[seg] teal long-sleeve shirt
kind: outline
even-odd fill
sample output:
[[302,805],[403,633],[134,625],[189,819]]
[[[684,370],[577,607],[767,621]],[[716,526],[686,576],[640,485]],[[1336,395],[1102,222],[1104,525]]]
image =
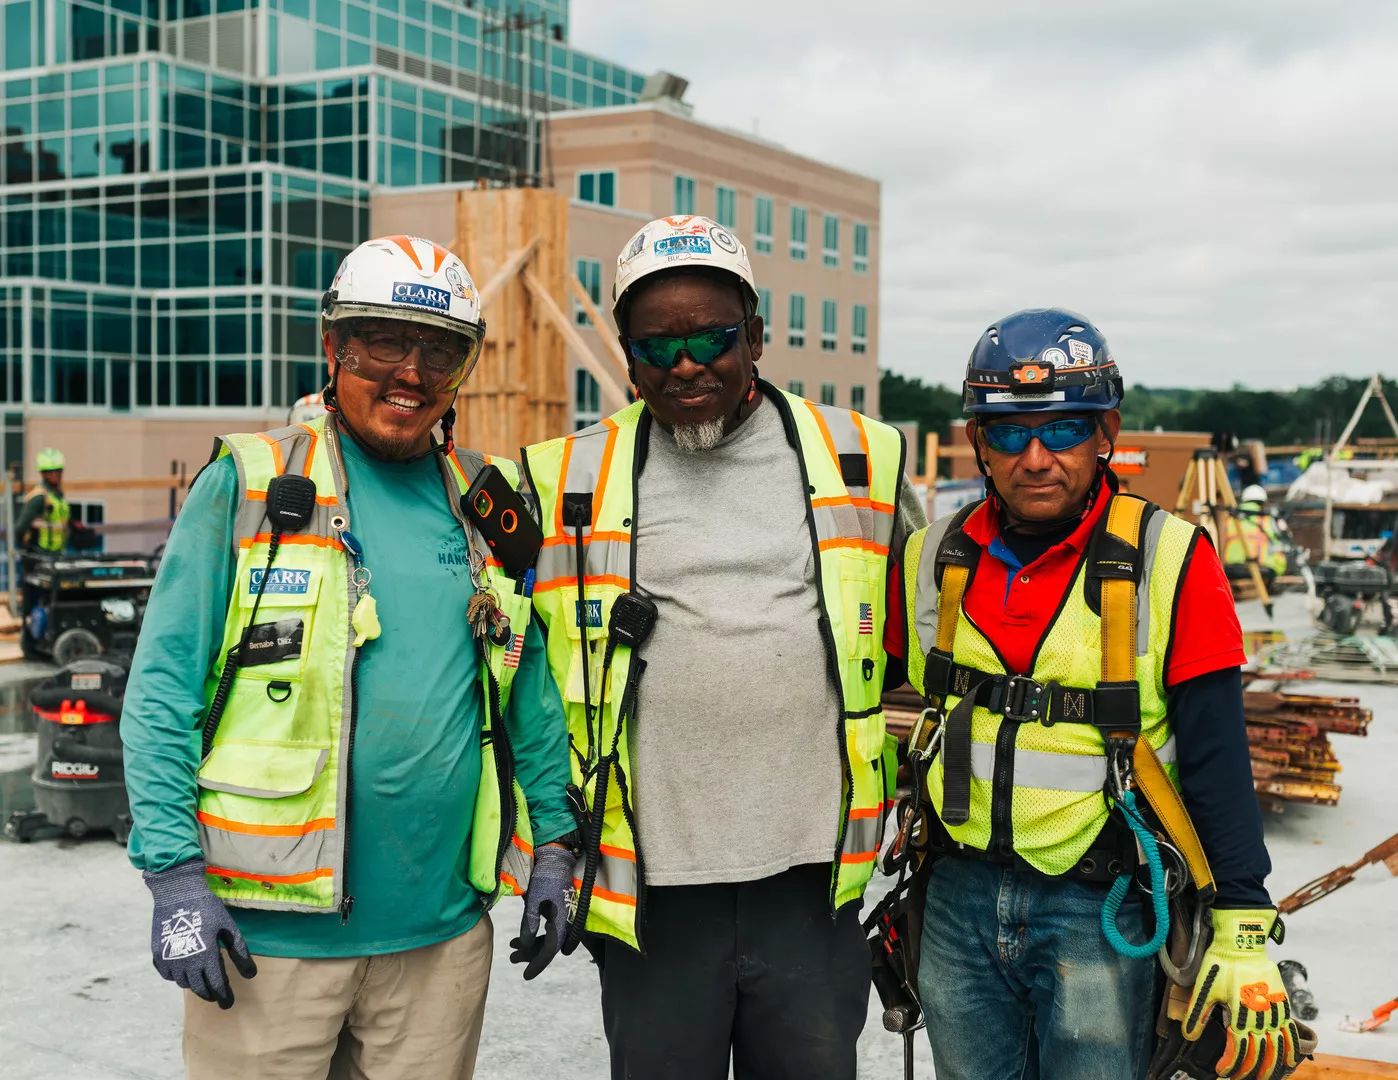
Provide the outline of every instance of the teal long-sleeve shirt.
[[[466,879],[470,834],[481,765],[480,744],[483,710],[477,654],[469,636],[465,613],[471,590],[464,533],[450,510],[435,460],[395,465],[373,460],[348,438],[343,440],[350,514],[371,578],[383,634],[363,647],[360,657],[346,892],[356,900],[347,924],[337,916],[238,908],[231,909],[253,953],[293,957],[358,956],[406,950],[445,941],[471,928],[481,916],[482,900]],[[157,872],[201,855],[195,815],[205,677],[219,654],[236,565],[231,549],[238,485],[232,458],[223,458],[200,475],[172,531],[146,614],[123,709],[126,775],[135,825],[128,852],[136,867]],[[536,844],[556,839],[576,827],[563,791],[570,778],[563,711],[537,625],[530,625],[505,718],[519,779],[529,805]]]

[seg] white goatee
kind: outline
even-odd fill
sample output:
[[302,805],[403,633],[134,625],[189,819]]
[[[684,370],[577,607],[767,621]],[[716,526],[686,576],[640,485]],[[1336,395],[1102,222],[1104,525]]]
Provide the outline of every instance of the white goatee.
[[685,453],[699,453],[711,451],[720,443],[724,435],[724,424],[722,416],[699,423],[673,425],[673,436],[678,449]]

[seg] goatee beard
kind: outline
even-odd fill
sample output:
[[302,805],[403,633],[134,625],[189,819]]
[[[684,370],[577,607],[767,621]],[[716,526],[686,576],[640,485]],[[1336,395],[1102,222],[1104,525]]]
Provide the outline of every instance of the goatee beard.
[[688,454],[708,452],[714,449],[724,437],[724,422],[722,417],[698,423],[684,424],[674,424],[673,435],[677,448],[682,452]]

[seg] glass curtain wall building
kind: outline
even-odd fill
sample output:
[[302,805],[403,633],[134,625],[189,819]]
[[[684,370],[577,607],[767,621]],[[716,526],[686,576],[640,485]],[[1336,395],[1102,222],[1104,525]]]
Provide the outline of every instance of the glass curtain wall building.
[[316,315],[320,296],[345,253],[368,237],[370,194],[375,188],[480,180],[509,183],[549,182],[549,165],[536,134],[550,111],[637,101],[643,76],[569,47],[567,0],[523,3],[414,0],[0,0],[0,108],[0,402],[10,409],[201,415],[217,409],[278,411],[324,382]]

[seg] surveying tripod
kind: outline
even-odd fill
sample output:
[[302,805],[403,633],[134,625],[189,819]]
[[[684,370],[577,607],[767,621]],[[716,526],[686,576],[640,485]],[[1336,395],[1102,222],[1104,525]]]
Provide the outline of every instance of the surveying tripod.
[[1191,514],[1197,516],[1201,525],[1209,532],[1222,559],[1229,539],[1237,539],[1245,555],[1250,577],[1269,620],[1273,613],[1273,606],[1263,580],[1256,554],[1248,543],[1239,522],[1239,509],[1217,448],[1209,447],[1196,449],[1183,477],[1174,512],[1181,515]]

